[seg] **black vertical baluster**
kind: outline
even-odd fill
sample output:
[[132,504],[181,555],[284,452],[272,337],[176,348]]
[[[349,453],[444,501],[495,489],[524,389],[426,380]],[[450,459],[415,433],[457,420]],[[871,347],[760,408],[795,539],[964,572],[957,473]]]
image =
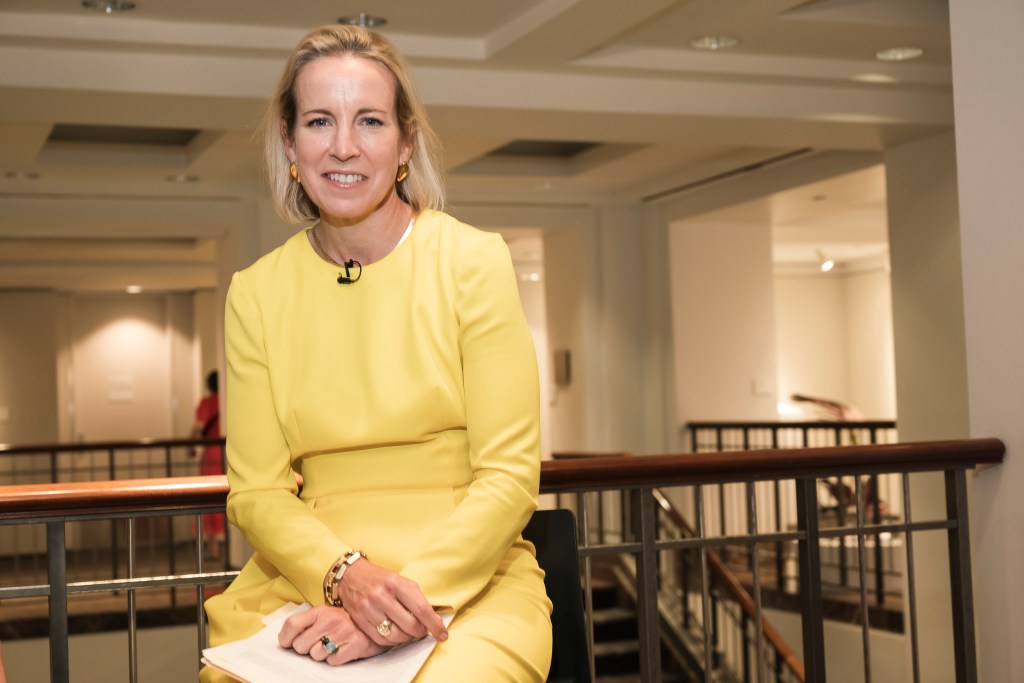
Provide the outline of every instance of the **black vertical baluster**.
[[741,657],[744,683],[751,683],[751,666],[749,650],[749,638],[747,633],[750,622],[746,613],[740,607],[740,635]]
[[641,678],[645,683],[661,680],[660,641],[659,627],[657,566],[658,562],[658,551],[656,545],[656,504],[650,488],[636,489],[637,517],[640,529],[640,539],[641,549],[637,563],[637,587],[641,651]]
[[[118,537],[116,520],[110,519],[111,550],[111,578],[117,578],[119,575],[119,556]],[[112,447],[107,450],[108,456],[108,481],[116,481],[115,453]]]
[[[915,563],[913,545],[913,533],[908,529],[905,533],[906,556],[908,599],[908,609],[907,614],[910,622],[911,651],[913,671],[913,683],[920,683],[920,668],[916,597]],[[912,523],[910,484],[910,477],[908,473],[902,473],[902,486],[904,513],[904,521],[909,527]]]
[[801,478],[796,480],[798,528],[802,535],[798,543],[800,582],[800,598],[802,618],[803,646],[805,670],[805,680],[820,683],[825,683],[825,661],[823,627],[822,591],[820,568],[820,540],[818,520],[817,483],[816,478]]
[[[167,517],[167,545],[169,575],[173,576],[177,574],[176,567],[176,555],[174,525],[175,518],[169,514]],[[164,469],[166,477],[172,477],[173,475],[171,446],[164,447],[165,465]],[[170,590],[170,599],[172,608],[177,608],[177,589],[173,587]]]
[[864,670],[864,683],[871,683],[872,678],[870,648],[870,607],[868,603],[866,580],[866,552],[864,526],[865,520],[865,510],[862,498],[862,488],[859,475],[855,475],[856,521],[858,552],[858,577],[860,585],[860,607],[862,619],[862,635]]
[[[781,594],[784,589],[784,574],[785,570],[784,551],[785,545],[780,541],[775,543],[776,588]],[[781,489],[779,479],[774,479],[773,484],[775,526],[775,532],[782,532]],[[771,449],[779,449],[778,431],[778,427],[773,427]]]
[[50,679],[51,683],[69,683],[68,605],[65,526],[63,520],[46,522],[47,536],[49,602],[49,625]]
[[965,470],[945,471],[946,505],[947,519],[956,524],[947,531],[949,552],[956,679],[957,683],[976,683],[977,671],[973,609],[972,578],[969,534],[968,505]]

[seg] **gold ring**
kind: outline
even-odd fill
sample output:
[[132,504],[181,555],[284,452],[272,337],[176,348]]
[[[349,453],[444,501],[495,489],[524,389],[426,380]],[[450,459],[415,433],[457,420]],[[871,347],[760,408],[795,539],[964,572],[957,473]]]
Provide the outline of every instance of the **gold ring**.
[[376,628],[378,632],[382,637],[386,637],[390,634],[392,625],[389,619],[385,618]]

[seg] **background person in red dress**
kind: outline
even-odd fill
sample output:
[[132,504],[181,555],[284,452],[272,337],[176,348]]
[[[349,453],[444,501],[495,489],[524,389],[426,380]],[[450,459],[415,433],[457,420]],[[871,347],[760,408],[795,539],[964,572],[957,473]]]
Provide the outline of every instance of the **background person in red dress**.
[[[206,382],[208,393],[200,402],[196,411],[196,420],[191,436],[196,439],[202,438],[209,439],[221,437],[218,386],[218,372],[214,370],[207,375]],[[208,514],[203,516],[203,532],[208,556],[214,560],[220,559],[225,530],[224,514]],[[224,474],[223,461],[223,448],[219,445],[207,445],[202,448],[202,454],[199,464],[199,475],[215,475]],[[193,458],[199,453],[199,449],[192,449]]]

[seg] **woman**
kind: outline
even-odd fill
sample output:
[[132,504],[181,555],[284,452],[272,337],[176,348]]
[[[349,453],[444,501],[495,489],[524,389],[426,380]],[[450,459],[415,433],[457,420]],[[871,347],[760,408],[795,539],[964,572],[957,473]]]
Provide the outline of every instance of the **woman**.
[[[538,385],[534,350],[521,308],[508,251],[500,237],[475,230],[438,211],[443,203],[437,143],[398,51],[383,37],[359,27],[327,26],[306,35],[290,59],[268,113],[265,151],[275,200],[285,218],[314,224],[232,279],[226,314],[229,516],[257,551],[228,590],[206,602],[214,645],[247,636],[261,628],[260,618],[287,602],[310,602],[314,608],[288,618],[279,635],[279,644],[332,666],[364,658],[430,635],[440,641],[415,680],[419,683],[461,681],[541,681],[546,677],[551,652],[550,608],[532,546],[519,535],[536,506],[539,475]],[[435,612],[456,612],[447,629]],[[216,673],[204,669],[203,680],[218,680]],[[295,471],[304,477],[298,496]]]
[[[221,437],[218,383],[218,371],[212,370],[206,377],[207,394],[200,402],[196,410],[196,419],[191,435],[193,439],[213,439]],[[203,516],[203,536],[207,546],[207,554],[210,559],[215,561],[220,559],[225,530],[224,518],[223,514],[208,514]],[[198,471],[202,475],[220,475],[224,473],[223,462],[223,448],[218,445],[204,445]],[[198,456],[198,450],[192,450],[192,457]]]

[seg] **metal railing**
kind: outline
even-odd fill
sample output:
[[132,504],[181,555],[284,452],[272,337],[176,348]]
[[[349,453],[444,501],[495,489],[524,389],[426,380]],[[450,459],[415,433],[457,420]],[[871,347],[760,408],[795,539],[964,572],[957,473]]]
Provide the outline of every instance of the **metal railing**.
[[[748,450],[891,444],[898,441],[896,422],[885,420],[867,421],[805,421],[799,422],[733,421],[690,422],[686,426],[689,433],[691,451],[697,453]],[[866,579],[874,608],[863,614],[851,601],[861,589],[854,559],[857,550],[849,543],[834,539],[822,546],[823,585],[828,595],[835,598],[837,611],[858,622],[866,613],[873,626],[902,633],[903,567],[899,537],[881,533],[864,539],[870,559]],[[875,525],[902,518],[901,478],[883,473],[859,478],[859,490],[852,477],[824,477],[819,482],[819,499],[822,526],[844,527],[856,514],[855,490],[863,497],[868,521]],[[762,547],[756,560],[742,548],[731,549],[724,554],[730,566],[738,570],[758,562],[770,569],[773,587],[777,594],[776,606],[793,605],[785,596],[792,595],[796,585],[796,566],[789,548],[779,544],[773,547]],[[745,521],[736,514],[742,507],[743,491],[720,486],[709,493],[714,500],[708,512],[709,523],[723,536]],[[792,496],[775,485],[762,496],[762,503],[771,513],[770,518],[776,531],[795,526],[797,513]]]
[[[197,475],[200,448],[224,446],[224,438],[213,439],[169,439],[33,445],[0,447],[0,487],[23,485],[61,485],[74,482],[100,482]],[[74,520],[65,530],[66,552],[69,556],[68,578],[73,581],[84,581],[107,576],[125,576],[126,526],[122,520],[111,519]],[[204,523],[187,515],[148,517],[135,526],[132,540],[137,561],[156,571],[172,574],[195,569],[195,559],[189,552],[196,542],[197,530]],[[46,534],[43,525],[0,526],[0,585],[43,583],[46,576]],[[225,537],[217,562],[226,570],[230,548]],[[171,607],[177,607],[178,591],[167,591]]]
[[[1001,463],[1006,448],[997,439],[795,450],[780,458],[778,451],[713,453],[697,459],[688,454],[638,457],[615,457],[547,462],[542,467],[541,492],[574,495],[583,533],[579,548],[590,616],[593,563],[603,557],[630,557],[634,570],[642,681],[659,681],[662,672],[661,649],[662,602],[673,600],[659,589],[661,567],[674,555],[689,553],[695,561],[688,565],[698,576],[691,617],[703,642],[700,677],[705,681],[720,680],[723,653],[714,640],[715,608],[711,601],[713,556],[723,547],[745,545],[756,555],[758,545],[794,542],[797,546],[805,678],[809,681],[825,681],[825,670],[820,553],[823,540],[853,537],[860,559],[865,557],[865,538],[880,532],[903,535],[908,572],[910,629],[915,682],[918,678],[918,630],[915,622],[913,536],[918,533],[945,531],[948,538],[956,680],[966,682],[976,677],[965,471],[977,465]],[[113,482],[15,486],[0,488],[0,526],[42,525],[46,528],[48,579],[44,584],[0,587],[0,600],[46,596],[49,606],[51,681],[68,681],[68,597],[91,591],[124,591],[129,597],[129,670],[135,672],[135,594],[175,586],[196,586],[198,604],[204,584],[229,581],[232,572],[211,572],[201,571],[177,575],[140,574],[133,569],[131,540],[138,520],[152,517],[199,514],[223,509],[227,488],[222,476]],[[903,519],[871,525],[859,494],[855,521],[845,527],[823,528],[819,522],[818,479],[841,474],[858,477],[893,472],[903,481]],[[81,582],[67,580],[66,529],[70,523],[91,519],[123,520],[127,527],[129,576]],[[740,534],[716,535],[706,522],[706,489],[721,484],[738,484],[747,491],[747,528]],[[758,490],[776,481],[791,481],[799,518],[793,530],[764,531],[759,512]],[[936,519],[912,520],[908,479],[911,472],[944,472],[947,515]],[[769,681],[778,668],[766,655],[758,565],[754,563],[753,617],[748,640],[737,648],[749,659],[747,680]],[[658,519],[661,507],[656,488],[671,496],[687,491],[695,498],[695,538],[662,536]],[[593,534],[594,497],[605,491],[620,492],[628,499],[629,518],[616,539],[608,533],[602,541]],[[861,607],[868,608],[864,559],[857,570],[861,580]],[[871,670],[868,625],[863,624],[865,670]],[[197,641],[201,647],[205,640],[201,609],[196,608]]]

